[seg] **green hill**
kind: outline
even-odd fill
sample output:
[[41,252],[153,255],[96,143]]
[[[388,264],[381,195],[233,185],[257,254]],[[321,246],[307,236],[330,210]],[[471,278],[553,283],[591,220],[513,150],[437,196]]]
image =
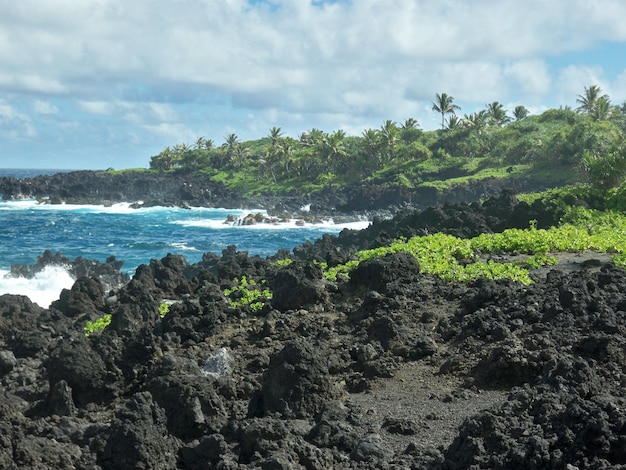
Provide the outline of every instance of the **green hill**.
[[513,121],[500,104],[496,102],[487,106],[486,110],[461,118],[451,113],[442,130],[422,131],[414,119],[409,118],[402,124],[387,120],[377,129],[365,129],[360,136],[349,136],[342,130],[327,132],[317,129],[306,130],[297,138],[285,136],[279,127],[271,128],[267,136],[256,140],[240,141],[235,133],[227,135],[223,144],[217,147],[211,139],[199,138],[193,145],[179,144],[165,149],[150,159],[150,170],[162,172],[185,172],[203,175],[242,195],[313,193],[328,187],[343,188],[356,184],[413,189],[428,187],[443,189],[469,182],[495,178],[535,182],[542,188],[584,182],[603,188],[619,186],[626,174],[626,105],[609,107],[603,114],[595,108],[586,109],[583,105],[576,111],[568,108],[550,109],[538,115],[531,116],[516,107]]

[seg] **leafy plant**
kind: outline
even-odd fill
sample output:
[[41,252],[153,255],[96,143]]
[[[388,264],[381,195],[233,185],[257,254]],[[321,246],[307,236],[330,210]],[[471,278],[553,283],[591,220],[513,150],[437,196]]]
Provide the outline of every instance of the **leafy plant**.
[[[440,233],[398,240],[387,246],[359,252],[356,259],[341,265],[330,267],[322,263],[323,272],[328,279],[335,280],[339,274],[347,276],[360,262],[390,253],[407,252],[416,257],[420,264],[422,272],[433,274],[445,280],[467,282],[483,276],[492,279],[508,278],[528,284],[532,282],[529,270],[557,264],[557,258],[549,253],[592,251],[614,253],[614,262],[622,266],[626,264],[626,216],[612,211],[604,212],[576,207],[567,212],[561,226],[548,229],[537,229],[533,220],[528,229],[510,229],[494,234],[482,234],[471,239],[463,239]],[[527,257],[508,262],[480,261],[481,256],[493,253],[527,255]]]
[[284,259],[279,259],[271,261],[271,264],[275,266],[281,267],[285,267],[290,265],[294,261],[290,258],[282,258]]
[[158,309],[159,316],[162,318],[163,318],[169,313],[169,309],[170,307],[169,303],[164,301],[164,302],[161,303]]
[[105,329],[111,322],[112,317],[111,314],[105,314],[105,315],[95,320],[91,321],[87,321],[85,328],[84,326],[85,337],[89,337],[92,333],[98,333]]
[[270,290],[264,286],[265,280],[262,281],[260,285],[253,280],[248,280],[246,276],[239,278],[234,278],[235,285],[231,288],[225,289],[224,293],[232,306],[237,307],[248,306],[251,312],[257,312],[262,309],[266,301],[272,299],[272,294]]
[[[483,180],[488,178],[527,179],[560,185],[581,182],[584,176],[580,170],[587,170],[586,179],[599,186],[617,185],[625,177],[624,126],[626,115],[623,108],[610,107],[610,119],[600,119],[596,113],[578,113],[568,108],[550,109],[535,117],[517,113],[518,121],[508,122],[506,111],[497,100],[483,110],[463,117],[452,114],[447,127],[442,119],[442,130],[422,131],[415,120],[408,119],[402,128],[389,119],[378,129],[367,129],[359,136],[349,136],[341,129],[331,132],[314,129],[302,133],[298,139],[286,136],[279,127],[271,128],[268,136],[242,143],[235,134],[226,135],[224,145],[215,145],[211,139],[200,138],[193,144],[178,144],[166,148],[150,159],[150,172],[195,173],[244,195],[265,194],[283,194],[295,191],[316,192],[328,186],[341,188],[366,181],[373,184],[394,184],[413,189],[423,184],[436,188],[447,188],[452,184],[466,184],[468,178]],[[434,105],[443,118],[456,109],[450,97],[444,93],[437,96]],[[451,178],[460,178],[452,182],[446,182]]]

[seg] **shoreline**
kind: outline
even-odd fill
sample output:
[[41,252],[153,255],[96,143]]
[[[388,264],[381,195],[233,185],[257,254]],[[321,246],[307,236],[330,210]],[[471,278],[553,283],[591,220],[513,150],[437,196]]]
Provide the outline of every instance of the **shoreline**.
[[143,172],[126,172],[113,175],[102,171],[82,170],[22,179],[0,176],[0,193],[5,200],[24,198],[41,199],[46,198],[51,202],[75,204],[113,204],[125,201],[142,201],[145,207],[156,206],[188,208],[193,207],[240,209],[254,207],[265,210],[271,216],[281,217],[285,214],[300,215],[305,212],[312,216],[321,218],[344,217],[373,219],[378,218],[388,219],[401,212],[420,210],[448,203],[458,203],[482,200],[496,196],[504,189],[520,192],[547,189],[541,182],[490,178],[483,180],[473,180],[441,190],[428,186],[409,187],[386,184],[359,183],[344,188],[326,187],[315,193],[297,194],[266,194],[245,196],[228,189],[225,185],[194,174]]

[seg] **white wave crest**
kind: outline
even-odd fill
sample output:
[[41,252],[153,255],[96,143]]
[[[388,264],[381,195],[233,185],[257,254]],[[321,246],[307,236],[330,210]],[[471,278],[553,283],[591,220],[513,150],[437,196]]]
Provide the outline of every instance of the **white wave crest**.
[[198,251],[198,249],[192,246],[187,245],[187,243],[183,242],[170,242],[172,243],[168,243],[168,245],[178,250],[185,251]]
[[292,219],[276,223],[259,223],[248,225],[242,225],[234,221],[202,219],[193,219],[189,220],[178,220],[171,223],[187,227],[192,227],[212,229],[231,229],[254,230],[284,230],[291,229],[295,230],[304,228],[309,229],[319,229],[321,232],[341,230],[345,228],[356,230],[360,230],[368,227],[372,221],[361,221],[342,223],[336,223],[332,220],[326,220],[314,223],[304,222],[300,219]]
[[51,303],[59,298],[62,289],[70,289],[76,280],[70,275],[66,268],[59,266],[47,266],[33,278],[29,279],[22,277],[5,277],[8,271],[0,271],[0,295],[6,294],[21,295],[29,297],[32,302],[36,303],[44,308],[48,308]]

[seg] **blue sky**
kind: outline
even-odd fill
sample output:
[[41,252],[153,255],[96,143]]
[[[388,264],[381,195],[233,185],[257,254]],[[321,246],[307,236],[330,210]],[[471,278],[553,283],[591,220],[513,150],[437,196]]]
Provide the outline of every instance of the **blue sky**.
[[87,169],[147,167],[151,156],[176,143],[192,143],[201,135],[221,145],[226,134],[233,132],[242,140],[264,137],[274,125],[293,137],[314,127],[327,131],[342,129],[355,136],[368,128],[379,128],[387,118],[400,123],[413,116],[425,130],[437,128],[440,117],[430,109],[436,92],[452,95],[464,114],[470,114],[497,100],[510,110],[521,103],[537,114],[550,107],[574,106],[584,87],[597,83],[616,105],[626,100],[626,1],[620,0],[355,0],[327,1],[295,0],[98,0],[82,1],[0,0],[0,167],[60,168]]

